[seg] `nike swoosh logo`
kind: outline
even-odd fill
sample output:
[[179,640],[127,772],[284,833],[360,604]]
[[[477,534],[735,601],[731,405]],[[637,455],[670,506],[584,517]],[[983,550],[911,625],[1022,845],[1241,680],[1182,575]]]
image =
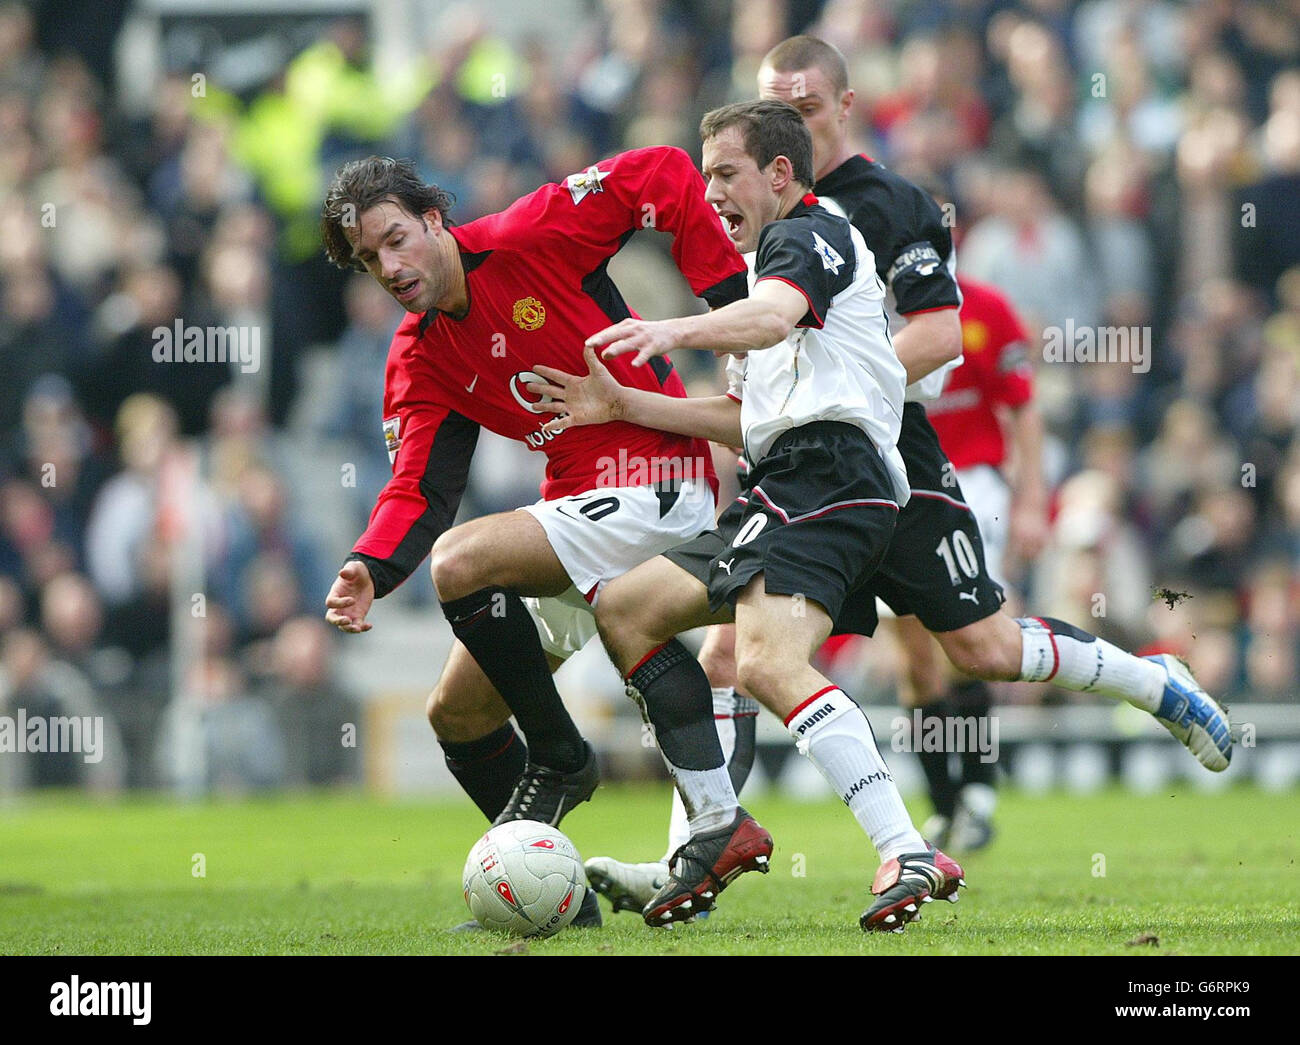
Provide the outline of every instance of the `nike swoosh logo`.
[[469,393],[473,393],[480,375],[476,374],[474,380],[464,389]]

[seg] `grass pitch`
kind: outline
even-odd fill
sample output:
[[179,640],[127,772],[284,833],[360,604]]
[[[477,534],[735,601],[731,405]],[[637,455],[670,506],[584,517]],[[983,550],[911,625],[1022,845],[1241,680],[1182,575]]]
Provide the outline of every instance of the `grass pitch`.
[[[633,914],[606,915],[606,928],[522,943],[492,934],[451,934],[445,930],[468,917],[459,892],[462,861],[485,825],[468,801],[396,803],[336,795],[187,805],[149,799],[103,804],[78,796],[40,797],[0,811],[0,954],[586,954],[1295,954],[1300,936],[1300,796],[1236,787],[1214,795],[1176,788],[1143,798],[1115,790],[1091,797],[1002,795],[996,842],[965,862],[969,887],[958,905],[936,903],[904,934],[865,935],[856,927],[877,862],[845,809],[833,800],[811,804],[757,797],[747,806],[773,834],[777,846],[770,875],[747,874],[733,884],[708,922],[651,931]],[[667,787],[606,787],[564,823],[582,853],[643,860],[658,856],[665,842]]]

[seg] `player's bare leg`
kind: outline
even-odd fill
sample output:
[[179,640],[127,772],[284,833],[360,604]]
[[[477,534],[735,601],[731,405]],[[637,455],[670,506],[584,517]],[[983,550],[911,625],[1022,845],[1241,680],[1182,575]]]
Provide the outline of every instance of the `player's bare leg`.
[[[426,715],[443,750],[448,768],[461,786],[490,821],[495,819],[505,806],[527,761],[527,747],[510,722],[510,709],[467,649],[458,640],[453,645],[442,673],[426,702]],[[563,662],[547,653],[548,665],[553,673]]]
[[708,592],[703,584],[662,555],[644,563],[608,584],[602,592],[595,616],[602,639],[616,668],[626,677],[651,650],[685,631],[712,624],[729,623],[728,615],[710,613],[708,606]]
[[456,636],[512,712],[527,741],[529,760],[511,798],[496,819],[537,819],[557,825],[567,811],[590,796],[599,780],[595,757],[566,710],[551,677],[552,668],[522,596],[546,597],[563,593],[571,583],[539,521],[527,512],[510,512],[484,517],[445,532],[433,546],[431,573],[446,616]]
[[439,741],[445,743],[468,743],[481,739],[508,722],[511,711],[477,663],[461,643],[455,641],[441,675],[426,701],[426,715]]
[[962,629],[934,634],[956,669],[984,680],[1046,682],[1080,692],[1090,692],[1126,701],[1149,712],[1207,768],[1217,772],[1226,769],[1232,756],[1228,714],[1197,684],[1185,666],[1171,656],[1138,657],[1067,623],[1051,618],[1013,618],[999,611]]
[[434,544],[430,564],[434,585],[452,631],[477,662],[519,722],[535,762],[567,771],[580,767],[584,759],[584,744],[555,687],[537,629],[520,595],[557,595],[569,587],[569,578],[539,522],[527,512],[500,512],[448,530]]
[[935,637],[949,660],[958,671],[981,679],[1007,681],[1016,680],[1020,676],[1022,644],[1021,628],[1017,620],[1002,612],[996,612],[968,626],[952,631],[935,633]]
[[784,721],[801,752],[810,758],[867,834],[883,862],[872,886],[877,898],[859,920],[865,930],[901,930],[905,923],[918,917],[920,904],[935,898],[954,899],[964,879],[960,867],[927,845],[915,829],[879,750],[866,715],[854,701],[810,665],[814,654],[831,632],[832,621],[824,609],[813,601],[765,592],[762,575],[752,580],[737,600],[737,663],[739,683]]
[[724,623],[715,625],[709,628],[699,654],[699,660],[714,687],[735,687],[737,682],[735,643],[735,623]]
[[511,511],[480,517],[445,531],[433,546],[430,567],[439,598],[444,603],[465,597],[490,584],[512,589],[521,595],[539,597],[559,595],[569,587],[570,580],[538,520],[526,511]]

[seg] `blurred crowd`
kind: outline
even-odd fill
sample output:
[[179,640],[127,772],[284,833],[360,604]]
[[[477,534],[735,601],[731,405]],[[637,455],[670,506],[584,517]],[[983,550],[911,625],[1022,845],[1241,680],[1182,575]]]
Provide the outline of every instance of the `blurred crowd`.
[[[226,85],[192,56],[162,53],[146,111],[121,104],[114,47],[133,5],[119,0],[77,19],[57,3],[0,1],[0,708],[96,708],[119,734],[122,756],[95,772],[102,785],[260,788],[359,781],[360,755],[345,739],[363,710],[337,679],[335,637],[320,620],[324,593],[347,548],[319,518],[341,516],[350,535],[361,526],[388,469],[379,430],[384,353],[400,311],[372,281],[325,265],[315,227],[323,186],[341,161],[373,151],[413,157],[424,175],[456,193],[458,222],[501,209],[522,193],[626,147],[675,143],[698,155],[697,120],[708,107],[752,95],[760,57],[785,35],[810,31],[836,44],[849,58],[855,136],[866,153],[943,189],[955,205],[959,267],[1006,290],[1034,335],[1067,327],[1150,329],[1149,373],[1123,363],[1039,362],[1053,496],[1051,545],[1025,583],[1032,606],[1129,644],[1186,654],[1209,690],[1233,698],[1295,700],[1300,611],[1300,4],[1292,2],[1125,0],[749,0],[730,4],[659,0],[573,0],[574,25],[558,49],[530,27],[496,24],[470,4],[436,5],[410,69],[381,69],[364,19],[327,20],[269,75]],[[654,316],[692,307],[654,235],[635,240],[619,277],[633,305]],[[158,329],[256,329],[261,353],[254,367],[222,361],[158,362]],[[477,464],[465,511],[500,510],[536,496],[515,449],[486,445]],[[77,759],[32,760],[34,783],[79,780]],[[298,465],[323,457],[336,479],[323,491]],[[715,378],[702,362],[681,360],[698,388]],[[423,573],[406,599],[429,597]]]

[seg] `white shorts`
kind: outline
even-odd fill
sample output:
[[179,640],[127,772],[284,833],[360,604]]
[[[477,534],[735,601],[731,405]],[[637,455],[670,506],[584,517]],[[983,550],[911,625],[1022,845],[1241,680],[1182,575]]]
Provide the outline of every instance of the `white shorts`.
[[604,584],[669,549],[690,540],[715,526],[716,503],[711,487],[705,482],[682,481],[675,500],[661,517],[661,508],[668,495],[661,496],[653,486],[606,488],[552,500],[542,500],[522,508],[536,518],[574,585],[557,597],[523,599],[534,619],[545,651],[566,660],[596,634],[593,607]]
[[970,507],[978,524],[983,544],[986,570],[991,578],[1005,588],[1010,589],[1004,570],[1004,559],[1008,540],[1011,493],[1006,481],[998,470],[986,463],[957,471],[957,479],[966,502]]

